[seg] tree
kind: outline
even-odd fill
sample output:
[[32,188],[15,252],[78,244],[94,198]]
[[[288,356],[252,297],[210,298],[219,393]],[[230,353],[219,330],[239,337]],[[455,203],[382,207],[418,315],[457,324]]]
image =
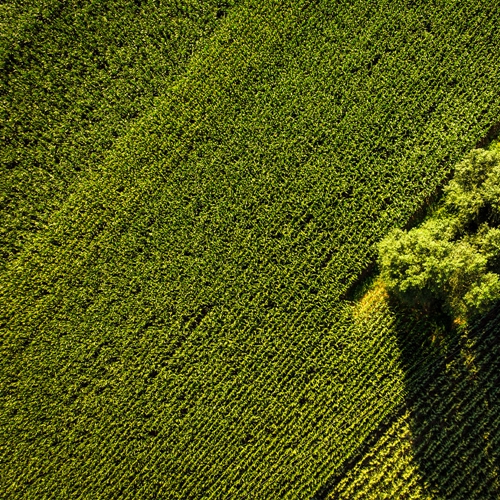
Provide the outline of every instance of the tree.
[[421,226],[408,231],[394,229],[378,246],[378,261],[382,277],[389,291],[403,302],[414,307],[418,306],[428,313],[439,308],[456,317],[468,318],[484,313],[500,297],[500,230],[497,226],[500,220],[500,155],[491,151],[474,150],[457,166],[454,178],[444,190],[444,195],[436,211]]

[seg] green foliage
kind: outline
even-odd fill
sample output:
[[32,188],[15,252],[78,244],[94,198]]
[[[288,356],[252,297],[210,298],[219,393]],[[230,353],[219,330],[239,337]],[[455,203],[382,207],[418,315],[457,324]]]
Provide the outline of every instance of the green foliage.
[[463,228],[467,228],[472,223],[478,225],[487,219],[491,222],[498,222],[500,213],[498,209],[500,204],[500,152],[478,149],[470,152],[468,156],[457,165],[454,177],[444,189],[443,205],[445,210],[455,217]]
[[500,257],[500,232],[498,228],[489,226],[498,222],[500,191],[497,184],[500,179],[500,153],[478,149],[471,152],[457,167],[454,177],[444,189],[444,196],[435,213],[420,226],[409,231],[393,230],[378,246],[381,274],[390,291],[406,303],[423,307],[427,311],[444,306],[448,313],[460,317],[469,317],[483,313],[500,298],[500,276],[494,271],[500,271],[498,265]]
[[2,226],[6,264],[0,276],[0,323],[2,327],[0,439],[0,498],[311,498],[401,400],[405,381],[398,361],[399,345],[391,333],[391,314],[377,314],[377,328],[353,319],[350,304],[342,298],[372,260],[374,244],[394,225],[407,220],[440,183],[456,160],[487,132],[500,110],[495,88],[500,87],[500,65],[484,66],[498,57],[500,12],[494,2],[463,0],[428,5],[418,1],[244,0],[225,10],[226,2],[152,1],[138,2],[57,2],[38,8],[17,33],[22,38],[11,58],[10,95],[2,104],[8,116],[8,164]]
[[411,304],[415,303],[424,305],[428,308],[439,298],[443,295],[442,289],[450,274],[449,261],[454,245],[449,241],[452,236],[450,226],[447,220],[431,220],[420,227],[408,232],[397,229],[391,232],[379,245],[379,261],[382,278],[390,289],[406,302]]

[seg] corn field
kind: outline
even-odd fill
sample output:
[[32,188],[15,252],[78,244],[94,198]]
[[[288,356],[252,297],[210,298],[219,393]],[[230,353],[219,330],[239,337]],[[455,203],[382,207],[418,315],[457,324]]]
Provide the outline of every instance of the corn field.
[[491,134],[500,111],[500,7],[491,1],[449,0],[318,0],[160,1],[9,1],[0,6],[2,158],[0,306],[1,341],[0,494],[2,498],[300,499],[363,498],[414,498],[484,498],[498,491],[498,403],[496,326],[492,316],[445,346],[430,340],[434,328],[428,319],[414,320],[377,297],[356,303],[353,292],[374,259],[375,245],[392,227],[404,227],[437,191],[464,154]]

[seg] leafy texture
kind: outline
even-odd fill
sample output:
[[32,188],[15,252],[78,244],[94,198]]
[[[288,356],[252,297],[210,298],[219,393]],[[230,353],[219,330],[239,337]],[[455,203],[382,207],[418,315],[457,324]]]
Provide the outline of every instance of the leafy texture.
[[443,199],[434,214],[419,227],[408,231],[394,230],[378,245],[381,274],[389,289],[398,297],[407,303],[422,306],[428,311],[441,305],[452,315],[468,317],[486,312],[500,297],[500,280],[498,263],[500,258],[500,232],[497,227],[499,194],[497,183],[500,177],[500,155],[496,152],[479,149],[471,152],[457,167],[453,180],[445,187]]

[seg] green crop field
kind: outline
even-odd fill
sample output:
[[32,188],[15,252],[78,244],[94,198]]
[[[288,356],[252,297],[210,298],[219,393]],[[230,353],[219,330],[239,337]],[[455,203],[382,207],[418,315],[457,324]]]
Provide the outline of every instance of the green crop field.
[[0,498],[171,499],[496,498],[500,497],[498,324],[496,309],[461,335],[443,338],[431,318],[418,318],[389,304],[377,283],[361,286],[374,261],[376,244],[392,228],[414,223],[467,150],[490,139],[500,123],[500,7],[490,0],[310,0],[34,1],[8,1],[0,7],[1,162],[0,285]]

